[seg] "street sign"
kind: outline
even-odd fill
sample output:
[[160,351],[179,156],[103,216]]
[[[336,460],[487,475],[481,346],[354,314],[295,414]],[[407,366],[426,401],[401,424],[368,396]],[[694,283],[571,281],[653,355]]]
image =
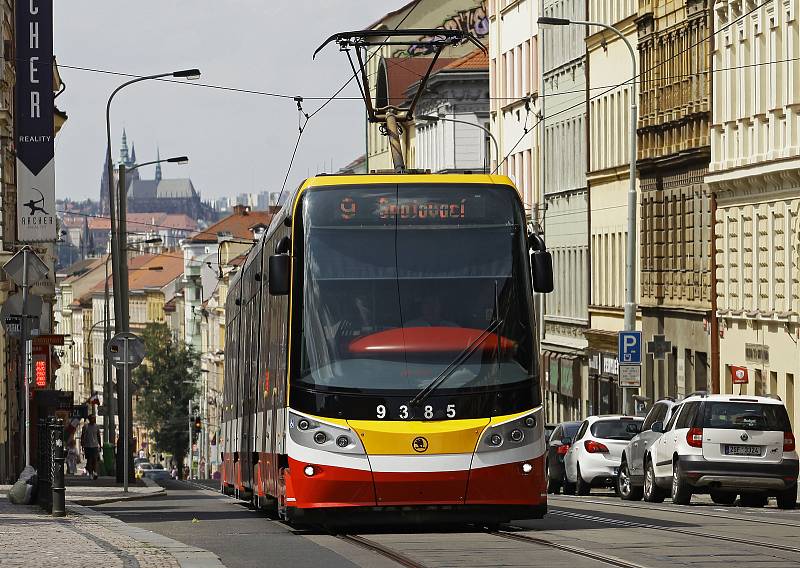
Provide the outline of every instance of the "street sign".
[[653,340],[647,343],[648,352],[653,354],[655,360],[663,360],[666,354],[672,352],[672,346],[671,342],[666,340],[664,335],[654,335]]
[[[24,247],[13,256],[8,262],[3,265],[3,269],[8,275],[18,286],[29,285],[44,278],[49,272],[47,266],[37,254],[29,247]],[[27,269],[27,278],[24,272]],[[27,255],[27,267],[25,258]]]
[[6,316],[2,318],[2,324],[7,334],[16,337],[20,337],[22,330],[22,317],[18,316]]
[[619,364],[619,386],[623,388],[637,388],[641,387],[641,370],[642,368],[640,364]]
[[[15,293],[8,297],[0,309],[0,317],[23,315],[22,293]],[[29,294],[27,304],[23,314],[30,316],[40,316],[42,313],[43,302],[40,296]]]
[[748,373],[748,369],[744,367],[731,366],[731,370],[732,384],[748,384],[749,380]]
[[[119,332],[109,342],[106,351],[107,356],[115,367],[121,368],[127,365],[130,368],[134,368],[140,365],[145,356],[145,347],[141,338],[134,334],[129,332]],[[127,343],[127,360],[125,359],[126,349],[125,343]]]
[[642,358],[642,331],[621,331],[618,335],[618,359],[620,364],[641,364]]

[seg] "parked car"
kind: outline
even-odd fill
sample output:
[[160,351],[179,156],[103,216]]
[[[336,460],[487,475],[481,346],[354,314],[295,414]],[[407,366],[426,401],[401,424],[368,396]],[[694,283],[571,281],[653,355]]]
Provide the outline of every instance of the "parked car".
[[143,476],[144,472],[149,470],[153,468],[153,464],[147,461],[141,462],[135,465],[135,477],[140,478]]
[[545,424],[544,429],[545,443],[549,443],[550,440],[553,432],[557,426],[557,425],[547,423],[549,424]]
[[546,466],[548,486],[548,493],[558,494],[565,483],[564,462],[564,458],[581,423],[578,421],[573,422],[565,422],[555,426],[552,434],[549,439],[546,460]]
[[642,419],[637,417],[613,415],[614,416],[592,416],[582,422],[564,459],[566,481],[564,485],[564,492],[570,494],[587,495],[592,487],[616,487],[616,479],[623,449],[627,444],[640,430]]
[[733,504],[738,493],[741,506],[760,507],[765,505],[769,496],[776,496],[778,507],[785,509],[794,508],[796,503],[798,468],[798,455],[788,414],[783,403],[778,399],[737,395],[712,395],[698,394],[685,398],[666,424],[655,422],[651,430],[663,433],[650,449],[646,461],[644,496],[647,501],[661,502],[669,493],[676,504],[689,504],[693,493],[709,492],[713,501],[719,504]]
[[152,467],[147,469],[143,471],[143,477],[154,480],[162,480],[171,478],[170,472],[164,468],[162,464],[153,464]]
[[617,481],[616,491],[623,500],[642,500],[644,481],[644,459],[653,443],[660,437],[661,433],[652,431],[652,425],[657,422],[664,423],[668,422],[676,405],[675,401],[669,397],[656,402],[645,417],[641,427],[641,432],[637,434],[629,441],[622,454]]

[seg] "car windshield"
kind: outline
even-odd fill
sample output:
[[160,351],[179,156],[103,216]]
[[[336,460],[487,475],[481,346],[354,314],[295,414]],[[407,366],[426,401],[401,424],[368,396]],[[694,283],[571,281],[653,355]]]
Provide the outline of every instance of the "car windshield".
[[637,433],[628,431],[628,426],[635,422],[631,420],[602,420],[592,424],[590,430],[591,434],[596,438],[614,440],[622,440],[627,441],[632,439]]
[[458,388],[482,391],[532,380],[535,372],[534,345],[524,217],[513,188],[502,186],[389,185],[318,188],[304,194],[302,221],[305,245],[303,253],[302,355],[296,386],[322,392],[415,393],[432,383],[465,349],[470,354],[450,370],[441,390]]
[[779,404],[767,404],[752,402],[706,402],[703,420],[703,427],[717,429],[761,430],[790,432],[791,428],[786,408]]
[[137,466],[141,469],[152,469],[153,466],[151,464],[147,463],[142,463]]

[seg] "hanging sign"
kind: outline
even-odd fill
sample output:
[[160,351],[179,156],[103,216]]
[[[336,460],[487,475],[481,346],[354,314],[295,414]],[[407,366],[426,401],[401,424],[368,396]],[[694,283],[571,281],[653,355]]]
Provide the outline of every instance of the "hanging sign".
[[730,366],[732,382],[734,384],[748,384],[749,380],[748,373],[748,369],[744,367],[734,366]]
[[16,138],[17,168],[17,229],[18,241],[27,243],[57,241],[57,229],[55,203],[53,58],[53,0],[28,0],[23,2],[17,2],[16,10]]

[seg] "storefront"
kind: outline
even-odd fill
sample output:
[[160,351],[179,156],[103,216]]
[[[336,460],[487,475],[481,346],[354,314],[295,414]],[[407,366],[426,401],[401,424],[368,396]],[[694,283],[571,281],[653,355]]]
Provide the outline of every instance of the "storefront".
[[587,416],[591,415],[614,414],[621,412],[621,394],[618,385],[618,362],[616,354],[603,351],[591,351],[589,355],[589,380]]
[[581,400],[582,370],[585,366],[585,359],[577,355],[545,351],[543,357],[543,368],[545,372],[545,401],[547,421],[553,423],[579,419],[583,417]]

